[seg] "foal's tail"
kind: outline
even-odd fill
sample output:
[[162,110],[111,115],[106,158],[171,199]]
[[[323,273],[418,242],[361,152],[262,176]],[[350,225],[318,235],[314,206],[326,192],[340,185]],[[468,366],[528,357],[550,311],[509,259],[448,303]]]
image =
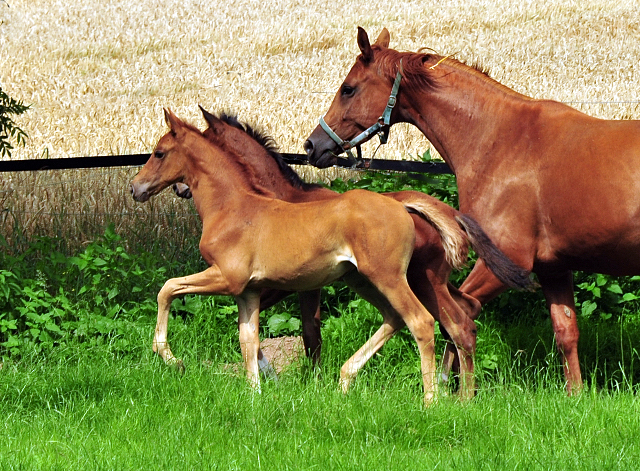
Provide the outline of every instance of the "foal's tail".
[[459,225],[454,218],[437,207],[437,204],[442,204],[437,199],[435,204],[424,198],[414,199],[400,200],[407,210],[418,214],[431,224],[437,231],[440,235],[445,252],[445,257],[450,266],[458,270],[464,267],[467,261],[469,240],[463,226]]
[[505,285],[516,289],[532,291],[538,286],[530,277],[530,272],[518,266],[509,259],[503,252],[498,249],[476,221],[468,215],[464,214],[459,214],[455,219],[465,231],[472,246],[479,258],[483,259],[486,265],[497,278]]
[[465,266],[467,260],[469,243],[475,251],[479,258],[483,259],[487,266],[502,283],[511,288],[533,291],[538,285],[530,278],[531,273],[512,262],[491,240],[476,221],[471,217],[460,212],[454,217],[437,206],[441,204],[438,200],[431,201],[425,198],[413,198],[410,192],[401,192],[388,195],[399,200],[409,212],[415,212],[429,222],[438,232],[441,238],[447,262],[454,268],[459,270]]

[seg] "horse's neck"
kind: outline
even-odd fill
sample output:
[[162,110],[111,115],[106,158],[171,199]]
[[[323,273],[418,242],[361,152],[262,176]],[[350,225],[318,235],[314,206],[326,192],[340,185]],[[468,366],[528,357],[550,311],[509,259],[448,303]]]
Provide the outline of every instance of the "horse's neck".
[[522,113],[522,108],[531,105],[533,101],[482,75],[474,70],[460,70],[460,66],[449,66],[442,64],[441,76],[435,88],[407,88],[407,101],[410,105],[408,115],[403,118],[418,127],[434,146],[443,158],[454,171],[459,179],[466,174],[474,174],[486,166],[491,165],[490,159],[496,152],[496,147],[503,144],[500,138],[513,123],[516,116],[522,119],[528,115]]

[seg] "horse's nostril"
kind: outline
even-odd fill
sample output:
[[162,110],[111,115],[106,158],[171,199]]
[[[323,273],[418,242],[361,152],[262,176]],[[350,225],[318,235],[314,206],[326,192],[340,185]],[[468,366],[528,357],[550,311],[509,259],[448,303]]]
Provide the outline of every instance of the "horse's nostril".
[[314,146],[312,142],[308,139],[304,142],[303,147],[305,151],[308,155],[313,152],[314,148]]

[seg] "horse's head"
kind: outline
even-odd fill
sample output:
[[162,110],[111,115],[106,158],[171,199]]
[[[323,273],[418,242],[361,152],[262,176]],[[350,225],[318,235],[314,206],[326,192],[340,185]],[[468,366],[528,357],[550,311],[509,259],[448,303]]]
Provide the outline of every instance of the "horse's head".
[[[378,59],[382,52],[388,48],[390,36],[387,30],[383,29],[375,43],[371,46],[367,33],[359,26],[357,40],[361,53],[337,92],[329,109],[323,118],[329,131],[325,130],[322,125],[318,125],[305,142],[304,147],[310,163],[315,166],[324,168],[335,164],[340,153],[344,151],[338,140],[349,141],[378,122],[378,118],[385,112],[385,106],[390,100],[390,91],[392,87],[388,76],[380,73]],[[330,131],[334,133],[333,137],[329,135]]]
[[167,187],[177,182],[181,182],[184,177],[186,167],[185,162],[186,155],[184,141],[189,127],[169,110],[165,110],[165,120],[171,130],[159,140],[151,157],[131,182],[131,190],[133,198],[137,201],[144,202]]

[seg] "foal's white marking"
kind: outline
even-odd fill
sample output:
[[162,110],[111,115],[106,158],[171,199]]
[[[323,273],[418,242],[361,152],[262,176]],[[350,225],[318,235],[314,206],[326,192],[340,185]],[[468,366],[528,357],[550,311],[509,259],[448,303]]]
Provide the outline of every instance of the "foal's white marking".
[[336,257],[337,261],[342,262],[347,261],[345,262],[349,262],[352,264],[356,267],[356,270],[358,268],[358,264],[356,259],[354,255],[350,249],[346,248],[345,248],[343,253],[338,253]]

